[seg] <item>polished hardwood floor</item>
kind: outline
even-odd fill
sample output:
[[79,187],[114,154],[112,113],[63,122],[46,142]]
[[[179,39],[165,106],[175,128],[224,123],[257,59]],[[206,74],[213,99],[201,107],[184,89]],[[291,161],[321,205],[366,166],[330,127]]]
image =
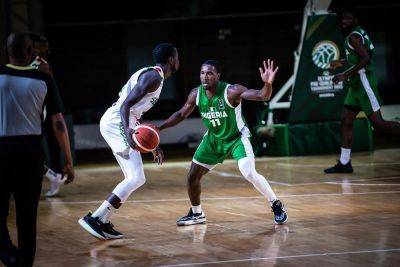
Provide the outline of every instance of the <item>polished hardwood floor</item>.
[[[77,224],[77,220],[90,210],[94,211],[122,178],[122,174],[116,164],[86,166],[77,168],[77,177],[74,183],[63,188],[59,197],[41,200],[38,213],[38,246],[35,266],[266,266],[400,266],[400,149],[386,149],[368,153],[354,153],[352,160],[355,174],[323,175],[323,169],[335,163],[336,155],[320,156],[272,158],[258,158],[256,165],[258,171],[267,177],[276,193],[285,203],[289,216],[288,223],[280,226],[274,225],[271,212],[265,201],[251,185],[242,178],[234,161],[227,161],[202,179],[202,205],[207,216],[208,224],[177,228],[175,222],[177,218],[187,213],[189,207],[184,180],[191,161],[168,162],[161,167],[151,163],[145,164],[147,183],[132,195],[129,200],[114,216],[112,220],[116,228],[125,234],[125,239],[110,241],[99,241],[92,237]],[[10,228],[15,237],[15,215],[12,207],[10,217]],[[44,190],[49,186],[45,182]]]

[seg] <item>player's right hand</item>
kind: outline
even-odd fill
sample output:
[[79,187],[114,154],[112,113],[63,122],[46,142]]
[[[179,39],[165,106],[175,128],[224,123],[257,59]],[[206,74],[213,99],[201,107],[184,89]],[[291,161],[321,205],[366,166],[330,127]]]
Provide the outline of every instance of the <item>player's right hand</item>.
[[128,128],[126,136],[128,144],[132,149],[138,150],[138,147],[133,139],[133,134],[135,134],[135,130],[131,128]]
[[334,60],[330,62],[330,68],[331,70],[335,70],[335,69],[343,66],[343,62],[342,64],[341,60]]

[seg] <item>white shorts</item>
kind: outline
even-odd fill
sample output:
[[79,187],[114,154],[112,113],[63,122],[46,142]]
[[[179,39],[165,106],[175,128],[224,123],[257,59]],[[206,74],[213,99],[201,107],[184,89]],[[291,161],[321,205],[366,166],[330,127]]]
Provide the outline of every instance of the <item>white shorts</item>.
[[[112,150],[114,154],[118,154],[124,156],[128,155],[131,150],[132,150],[128,144],[125,133],[123,128],[122,123],[119,117],[119,113],[116,117],[115,111],[111,108],[105,112],[100,121],[100,131],[103,137],[106,141]],[[136,120],[132,121],[130,117],[130,126],[136,124]]]

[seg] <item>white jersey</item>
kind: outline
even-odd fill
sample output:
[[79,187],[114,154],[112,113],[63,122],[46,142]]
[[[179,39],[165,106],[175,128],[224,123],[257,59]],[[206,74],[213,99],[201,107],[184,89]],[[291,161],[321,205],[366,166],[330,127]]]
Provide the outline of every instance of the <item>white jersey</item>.
[[121,90],[119,94],[119,98],[104,114],[100,122],[100,129],[103,136],[114,152],[122,152],[127,153],[129,148],[122,125],[120,110],[121,106],[136,85],[141,74],[150,69],[156,70],[162,78],[161,82],[156,91],[148,93],[138,102],[130,108],[129,121],[129,127],[131,128],[135,127],[137,122],[143,114],[153,107],[158,100],[162,90],[164,79],[164,74],[162,70],[159,66],[153,66],[149,67],[143,68],[134,73]]
[[136,85],[141,74],[146,71],[150,69],[155,69],[159,73],[162,78],[162,80],[157,90],[153,92],[148,93],[138,102],[130,108],[129,123],[131,128],[135,125],[136,121],[141,118],[142,114],[146,112],[154,106],[158,99],[162,90],[164,78],[163,72],[161,68],[157,66],[149,67],[143,68],[134,73],[121,90],[119,94],[119,99],[108,109],[104,115],[107,115],[105,119],[110,123],[117,124],[121,123],[120,109],[123,103]]

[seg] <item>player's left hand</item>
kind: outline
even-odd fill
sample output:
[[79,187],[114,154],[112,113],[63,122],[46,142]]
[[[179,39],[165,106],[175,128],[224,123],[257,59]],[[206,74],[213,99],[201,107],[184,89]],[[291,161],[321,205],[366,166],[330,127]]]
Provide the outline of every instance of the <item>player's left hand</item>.
[[273,60],[268,59],[266,63],[265,59],[263,62],[263,68],[260,67],[259,69],[261,77],[261,78],[265,83],[269,83],[272,84],[274,80],[276,72],[278,71],[279,67],[276,67],[274,70],[274,64]]
[[156,164],[162,165],[162,164],[164,160],[164,154],[161,148],[159,147],[156,148],[156,149],[152,151],[153,157],[154,155],[154,159],[153,161],[158,163]]
[[335,84],[336,84],[342,81],[344,81],[349,77],[344,73],[340,73],[336,75],[332,78],[332,82]]

